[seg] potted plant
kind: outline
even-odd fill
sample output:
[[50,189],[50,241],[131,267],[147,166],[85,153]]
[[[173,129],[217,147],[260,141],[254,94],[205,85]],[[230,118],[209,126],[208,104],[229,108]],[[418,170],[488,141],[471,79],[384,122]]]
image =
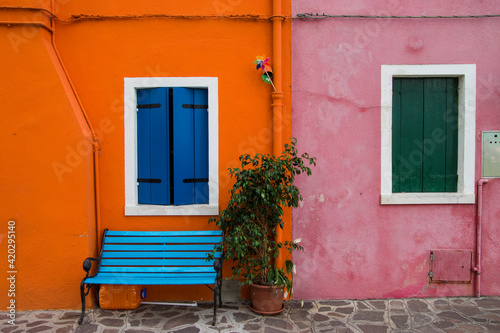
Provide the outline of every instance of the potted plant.
[[[316,158],[310,156],[306,153],[299,155],[296,146],[296,139],[292,139],[291,143],[285,145],[285,149],[280,156],[272,156],[265,154],[257,154],[253,157],[247,154],[240,156],[241,168],[229,168],[231,177],[235,178],[235,183],[229,192],[231,196],[227,207],[216,217],[210,218],[209,222],[216,223],[219,228],[225,231],[224,260],[233,260],[233,277],[244,279],[241,285],[263,286],[277,302],[276,308],[270,307],[271,301],[258,302],[252,299],[252,310],[262,313],[279,313],[283,308],[283,290],[285,290],[285,297],[292,292],[292,288],[294,264],[291,259],[292,250],[304,250],[299,244],[300,240],[286,241],[276,240],[277,228],[283,229],[284,223],[282,219],[284,207],[297,207],[302,198],[298,187],[294,185],[295,177],[302,173],[310,175],[311,171],[308,165],[316,165]],[[280,249],[288,255],[280,268],[276,266],[275,260],[279,255]],[[261,293],[252,291],[252,297]]]

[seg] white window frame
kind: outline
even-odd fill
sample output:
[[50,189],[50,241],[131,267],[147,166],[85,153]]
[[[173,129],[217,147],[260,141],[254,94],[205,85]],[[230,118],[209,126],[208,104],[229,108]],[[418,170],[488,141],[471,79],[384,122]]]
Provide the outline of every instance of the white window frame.
[[[219,214],[218,135],[218,78],[214,77],[150,77],[146,78],[124,78],[124,120],[125,164],[125,216],[176,216],[203,215],[207,216]],[[177,206],[171,205],[147,205],[138,203],[137,162],[137,89],[158,87],[208,88],[209,161],[209,203]]]
[[[476,64],[432,64],[428,65],[381,65],[381,204],[475,204],[475,199],[475,167],[476,93]],[[409,77],[457,77],[459,81],[459,89],[458,150],[458,185],[457,192],[451,193],[392,193],[392,86],[394,77],[404,78]]]

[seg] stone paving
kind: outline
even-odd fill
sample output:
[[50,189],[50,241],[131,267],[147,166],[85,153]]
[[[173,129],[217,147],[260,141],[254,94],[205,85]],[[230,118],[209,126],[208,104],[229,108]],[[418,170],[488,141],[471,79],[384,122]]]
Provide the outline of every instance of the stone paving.
[[285,310],[281,314],[273,316],[263,316],[253,313],[246,302],[225,302],[222,309],[218,309],[217,323],[215,327],[211,326],[212,314],[212,303],[199,303],[197,307],[154,305],[141,305],[138,309],[114,311],[98,309],[88,310],[81,326],[77,325],[80,311],[29,311],[16,313],[15,325],[8,324],[10,319],[7,312],[0,312],[0,332],[5,333],[37,332],[76,333],[123,333],[174,332],[182,333],[217,332],[280,333],[291,332],[345,333],[414,332],[432,333],[437,332],[455,333],[462,332],[500,332],[500,297],[468,298],[454,298],[402,299],[376,300],[348,300],[296,301],[287,302]]

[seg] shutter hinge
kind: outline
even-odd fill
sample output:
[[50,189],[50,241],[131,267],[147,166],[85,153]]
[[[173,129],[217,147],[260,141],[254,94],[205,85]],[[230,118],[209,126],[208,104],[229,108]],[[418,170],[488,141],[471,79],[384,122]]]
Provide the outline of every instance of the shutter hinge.
[[434,253],[432,252],[431,251],[430,260],[432,261],[436,260],[435,259]]
[[195,178],[191,179],[183,179],[183,183],[194,183],[203,182],[207,182],[210,180],[207,178]]
[[137,109],[155,108],[160,108],[161,106],[161,104],[157,103],[159,104],[139,104],[137,105]]
[[429,277],[432,278],[433,278],[434,274],[433,271],[430,271],[429,273]]
[[208,107],[208,105],[203,105],[199,104],[201,105],[193,104],[183,104],[182,106],[183,108],[194,109],[207,109]]
[[137,181],[139,183],[161,183],[161,179],[156,179],[142,178],[138,178]]

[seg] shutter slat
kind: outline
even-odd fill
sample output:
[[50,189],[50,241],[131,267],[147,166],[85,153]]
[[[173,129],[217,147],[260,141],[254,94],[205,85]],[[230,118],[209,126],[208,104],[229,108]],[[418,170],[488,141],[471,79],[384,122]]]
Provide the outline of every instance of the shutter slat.
[[151,204],[164,205],[170,204],[170,194],[169,165],[169,155],[168,116],[167,112],[168,100],[168,88],[155,88],[150,90],[150,104],[160,104],[160,107],[148,109],[150,113],[151,143],[151,178],[162,180],[158,183],[151,183]]
[[415,138],[423,139],[423,88],[422,79],[412,79],[402,79],[401,94],[401,157],[402,161],[401,176],[401,192],[422,192],[422,171],[423,153],[421,148],[415,142]]
[[[139,108],[137,114],[137,147],[138,178],[145,179],[151,179],[151,153],[150,130],[150,113],[148,108]],[[151,204],[151,183],[144,183],[142,182],[138,184],[138,204]],[[137,105],[149,105],[149,89],[139,89],[137,92]]]
[[[194,116],[194,171],[196,179],[208,179],[209,176],[208,171],[208,112],[207,108],[200,108],[193,108]],[[194,203],[199,204],[209,204],[209,189],[208,182],[195,182],[194,187],[194,192],[195,196]],[[194,89],[194,104],[199,106],[201,105],[208,106],[208,93],[207,89]]]
[[458,117],[459,119],[458,110],[458,78],[447,78],[447,95],[446,124],[446,161],[445,174],[446,178],[445,183],[445,192],[457,192],[458,188]]
[[185,179],[190,179],[195,178],[194,161],[194,109],[184,108],[183,104],[195,104],[194,101],[193,89],[187,88],[173,88],[173,117],[174,121],[173,152],[174,168],[173,172],[174,198],[174,205],[194,204],[194,183],[186,183],[182,181]]
[[[444,138],[446,131],[446,121],[444,117],[446,110],[446,104],[447,100],[446,95],[446,78],[428,78],[423,80],[424,84],[424,128],[423,137],[421,141],[424,161],[423,166],[423,188],[422,192],[445,192],[445,166],[446,152],[445,148],[446,144]],[[443,140],[435,139],[442,136]]]
[[401,78],[393,78],[393,100],[392,123],[392,192],[397,193],[401,192],[400,188],[401,172],[402,165],[401,158]]

